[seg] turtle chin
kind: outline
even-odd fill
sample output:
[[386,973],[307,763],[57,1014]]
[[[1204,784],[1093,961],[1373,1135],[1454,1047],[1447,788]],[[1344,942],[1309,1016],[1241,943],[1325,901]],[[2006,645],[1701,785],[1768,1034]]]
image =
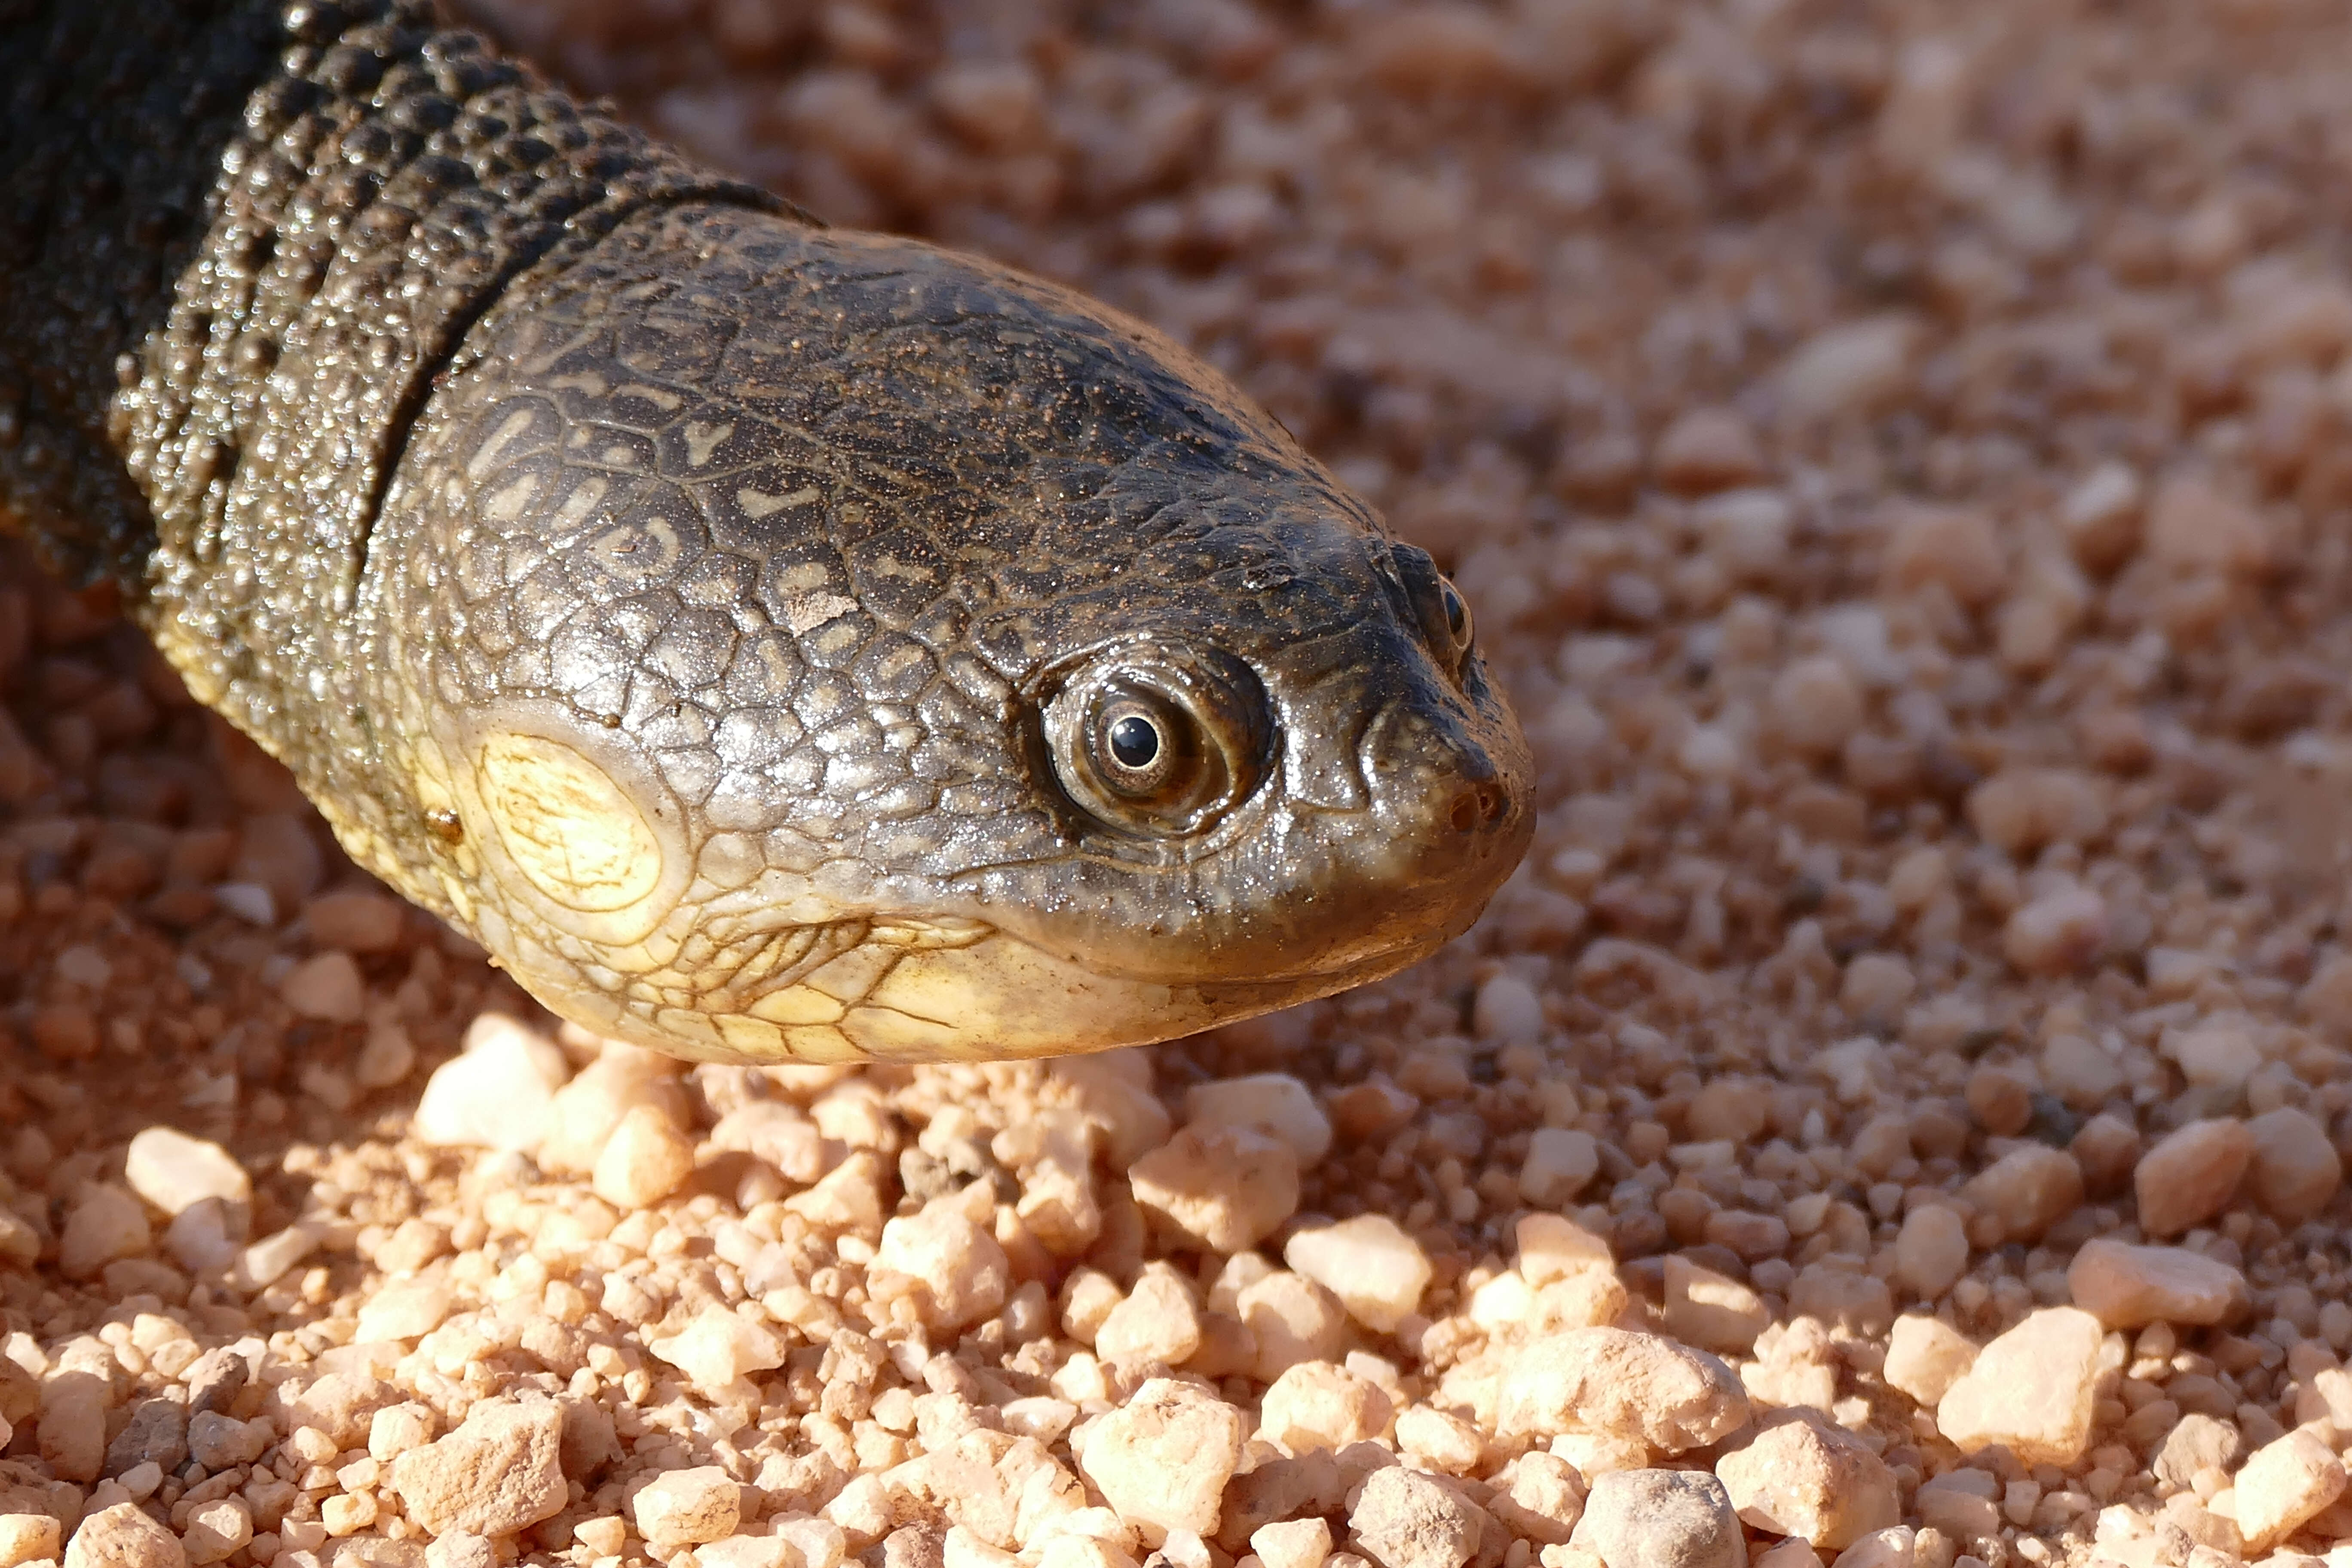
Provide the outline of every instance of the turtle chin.
[[[789,990],[746,1011],[724,1005],[647,1015],[606,994],[541,973],[517,975],[551,1010],[603,1035],[692,1059],[748,1063],[985,1061],[1049,1058],[1162,1042],[1296,1005],[1376,979],[1426,954],[1423,945],[1339,971],[1259,980],[1143,978],[1099,973],[1001,930],[961,931],[952,943],[905,940],[921,921],[877,921],[871,937]],[[856,994],[831,997],[823,988],[854,972],[856,984],[833,988]]]

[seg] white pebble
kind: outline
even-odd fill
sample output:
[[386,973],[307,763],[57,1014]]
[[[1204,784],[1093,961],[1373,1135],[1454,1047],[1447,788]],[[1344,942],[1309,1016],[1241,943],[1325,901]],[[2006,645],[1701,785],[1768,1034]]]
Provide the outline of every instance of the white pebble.
[[476,1147],[526,1152],[536,1149],[547,1135],[554,1093],[569,1078],[569,1065],[561,1049],[516,1021],[499,1015],[485,1015],[469,1028],[464,1050],[435,1071],[427,1082],[413,1119],[415,1136],[427,1144],[444,1147]]
[[125,1178],[134,1192],[167,1215],[175,1216],[208,1197],[239,1205],[251,1202],[251,1180],[234,1157],[217,1144],[158,1125],[146,1129],[131,1139],[125,1155]]

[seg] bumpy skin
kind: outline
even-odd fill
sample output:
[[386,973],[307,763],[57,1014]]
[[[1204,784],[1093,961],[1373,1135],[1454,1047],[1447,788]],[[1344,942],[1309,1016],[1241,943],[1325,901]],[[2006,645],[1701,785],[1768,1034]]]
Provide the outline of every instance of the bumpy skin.
[[[168,305],[116,273],[79,274],[58,219],[127,149],[60,126],[113,46],[76,0],[0,21],[11,137],[1,369],[42,462],[0,454],[0,496],[68,561],[115,574],[193,687],[290,764],[357,859],[478,937],[536,995],[595,1029],[686,1055],[760,1059],[1032,1055],[1165,1038],[1384,974],[1466,928],[1527,843],[1526,750],[1443,580],[1217,375],[1156,334],[1065,291],[914,242],[826,230],[593,115],[408,8],[185,5],[134,47],[202,85],[173,84],[209,180],[113,177],[118,207],[190,212],[149,238],[175,266]],[[122,373],[101,400],[78,349],[33,323],[121,309]],[[1118,716],[1141,710],[1181,787],[1139,795],[1105,747]],[[87,236],[138,219],[117,210],[74,217]]]

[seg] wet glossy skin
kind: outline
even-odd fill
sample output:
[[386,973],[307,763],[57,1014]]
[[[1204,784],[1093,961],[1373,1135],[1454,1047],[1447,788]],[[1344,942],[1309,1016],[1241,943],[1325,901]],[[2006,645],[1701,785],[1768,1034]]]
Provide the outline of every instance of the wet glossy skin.
[[[1151,331],[1066,292],[919,243],[823,229],[691,167],[422,26],[301,12],[290,25],[322,34],[299,91],[263,79],[222,148],[202,239],[106,415],[152,522],[110,521],[94,552],[125,579],[190,683],[289,763],[359,860],[472,933],[549,1006],[601,1031],[692,1056],[808,1060],[1041,1055],[1165,1038],[1342,988],[1406,964],[1465,928],[1522,854],[1531,829],[1527,752],[1452,587],[1216,374]],[[0,466],[0,488],[34,528],[68,549],[94,536],[76,511]]]

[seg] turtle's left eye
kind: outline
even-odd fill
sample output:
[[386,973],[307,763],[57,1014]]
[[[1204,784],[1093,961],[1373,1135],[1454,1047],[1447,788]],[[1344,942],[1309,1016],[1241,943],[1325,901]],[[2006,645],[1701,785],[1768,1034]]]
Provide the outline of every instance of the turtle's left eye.
[[1402,579],[1425,642],[1435,660],[1458,680],[1471,651],[1475,635],[1475,624],[1467,603],[1450,580],[1439,572],[1428,552],[1416,546],[1399,544],[1393,552]]
[[1457,649],[1465,654],[1473,639],[1473,623],[1467,604],[1450,580],[1440,577],[1440,586],[1445,620],[1453,643]]

